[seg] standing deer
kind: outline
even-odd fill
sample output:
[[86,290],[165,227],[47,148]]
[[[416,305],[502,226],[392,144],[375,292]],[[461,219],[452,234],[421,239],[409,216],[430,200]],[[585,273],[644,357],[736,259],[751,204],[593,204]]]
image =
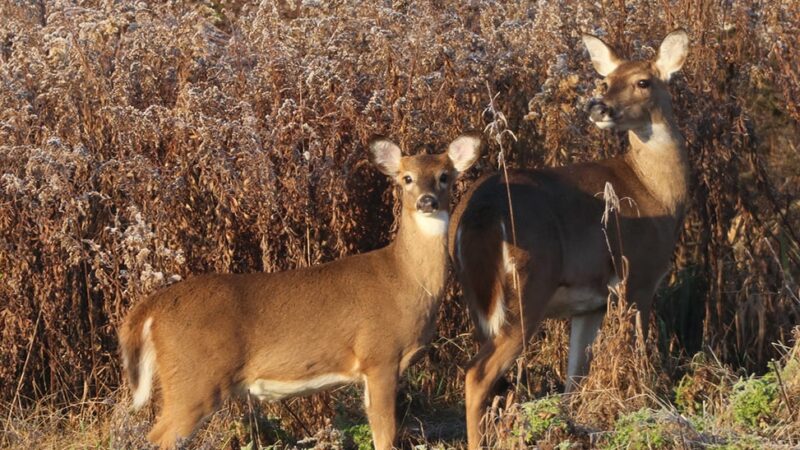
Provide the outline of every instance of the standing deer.
[[[624,255],[628,261],[627,294],[641,312],[645,336],[655,290],[667,272],[688,199],[689,163],[683,139],[674,119],[667,83],[671,75],[682,67],[687,54],[688,36],[680,29],[666,36],[654,61],[626,61],[619,58],[612,48],[595,36],[582,36],[595,69],[604,78],[604,94],[588,103],[591,121],[601,129],[627,130],[631,149],[625,156],[555,168],[509,171],[507,180],[500,174],[489,175],[476,182],[455,209],[449,232],[451,256],[482,347],[469,364],[466,376],[466,408],[469,449],[479,449],[481,439],[480,424],[487,396],[498,378],[505,372],[544,318],[572,318],[569,347],[567,391],[574,389],[578,378],[588,373],[589,358],[587,352],[599,330],[606,308],[609,287],[620,281],[614,268],[621,262],[620,254],[613,257],[609,249],[618,249],[624,242]],[[601,224],[605,204],[601,195],[607,182],[611,184],[620,198],[626,198],[617,220],[622,242],[617,241],[614,226],[607,239]],[[509,191],[513,220],[509,213]]]
[[128,314],[119,332],[123,362],[133,392],[133,407],[141,407],[148,401],[155,376],[160,382],[164,407],[147,439],[165,449],[190,436],[204,418],[210,415],[228,395],[249,393],[263,400],[277,400],[291,396],[299,396],[349,383],[364,383],[364,400],[376,450],[391,449],[396,433],[395,403],[398,378],[417,352],[431,340],[448,269],[446,245],[451,187],[457,175],[471,167],[479,155],[481,140],[464,134],[450,144],[445,154],[402,157],[399,146],[382,137],[370,142],[370,160],[402,187],[402,211],[397,238],[385,248],[308,268],[272,274],[209,274],[172,285],[141,302]]

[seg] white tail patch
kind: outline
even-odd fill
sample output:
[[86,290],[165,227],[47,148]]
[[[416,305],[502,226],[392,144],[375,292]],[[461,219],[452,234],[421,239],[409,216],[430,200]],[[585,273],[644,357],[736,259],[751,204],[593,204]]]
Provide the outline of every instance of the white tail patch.
[[440,211],[430,214],[426,214],[418,212],[414,212],[414,219],[419,229],[425,234],[431,236],[442,236],[447,232],[449,221],[449,214],[445,211]]
[[512,275],[516,271],[516,267],[514,258],[510,256],[509,245],[503,241],[502,248],[502,253],[504,269],[506,275]]
[[502,238],[501,247],[502,245],[502,254],[504,269],[506,274],[509,275],[516,269],[513,257],[510,256],[510,252],[508,242],[508,236],[505,224],[502,220],[500,223]]
[[506,320],[506,308],[503,301],[504,297],[502,291],[496,298],[495,305],[489,316],[485,317],[479,313],[478,315],[481,328],[486,336],[491,337],[498,335]]
[[[506,307],[504,303],[504,293],[501,289],[495,300],[495,306],[487,318],[479,314],[479,323],[484,333],[489,337],[495,336],[499,333],[506,321]],[[509,276],[513,277],[516,270],[514,258],[510,254],[510,246],[507,242],[508,238],[505,223],[501,221],[500,224],[502,236],[501,244],[503,265],[504,274],[507,281]]]
[[283,381],[262,379],[258,379],[246,386],[246,389],[253,395],[257,397],[261,400],[274,401],[288,397],[308,394],[331,387],[354,382],[358,380],[352,376],[343,374],[331,373],[304,380]]
[[133,395],[133,407],[137,409],[141,408],[150,399],[155,371],[156,365],[156,357],[155,348],[151,336],[151,327],[154,319],[150,317],[145,320],[141,333],[142,347],[139,361],[138,362],[138,375],[137,387]]

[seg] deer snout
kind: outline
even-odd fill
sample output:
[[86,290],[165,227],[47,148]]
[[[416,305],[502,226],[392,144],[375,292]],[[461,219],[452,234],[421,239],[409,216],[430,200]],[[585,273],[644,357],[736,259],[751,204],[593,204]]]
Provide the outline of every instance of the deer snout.
[[427,194],[423,194],[417,201],[416,206],[417,210],[426,214],[436,212],[439,208],[439,204],[437,199],[433,195]]
[[600,128],[608,128],[614,126],[614,110],[600,98],[592,98],[587,104],[586,109],[589,114],[591,121]]
[[590,118],[594,121],[602,121],[607,115],[610,116],[611,108],[605,103],[601,99],[593,98],[588,103],[586,108],[590,115]]

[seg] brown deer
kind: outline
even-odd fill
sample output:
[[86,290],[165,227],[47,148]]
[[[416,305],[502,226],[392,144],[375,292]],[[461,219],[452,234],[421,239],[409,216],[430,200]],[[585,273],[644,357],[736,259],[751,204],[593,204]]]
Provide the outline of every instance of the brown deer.
[[[667,272],[688,199],[689,163],[683,139],[674,119],[667,83],[671,75],[683,66],[689,41],[685,32],[678,30],[665,37],[654,61],[626,61],[619,58],[612,48],[595,36],[582,36],[597,72],[604,77],[604,95],[589,102],[590,119],[599,127],[627,130],[631,149],[625,156],[555,168],[509,171],[507,180],[502,174],[489,174],[474,184],[454,211],[449,231],[450,251],[482,347],[469,364],[466,376],[466,407],[469,449],[479,449],[481,439],[480,424],[488,394],[497,380],[521,352],[523,346],[544,318],[572,318],[569,349],[567,391],[573,390],[578,379],[588,372],[589,357],[587,353],[599,329],[606,309],[609,288],[620,281],[617,271],[623,258],[618,254],[612,257],[611,249],[623,248],[629,269],[626,282],[627,298],[636,303],[643,319],[644,336],[655,290]],[[609,227],[608,242],[600,221],[605,209],[601,193],[609,182],[619,197],[625,199],[615,224]]]
[[123,362],[133,393],[134,408],[147,403],[156,376],[160,384],[163,401],[162,411],[147,439],[167,449],[189,436],[230,395],[248,393],[266,401],[307,394],[349,383],[364,383],[364,400],[376,450],[391,449],[396,433],[395,403],[398,377],[433,336],[436,318],[448,271],[447,240],[451,188],[458,174],[469,168],[479,156],[481,140],[464,134],[450,144],[445,154],[402,157],[399,146],[382,137],[370,142],[370,159],[383,173],[393,178],[402,189],[402,212],[396,239],[385,248],[312,267],[279,273],[225,274],[202,275],[170,286],[139,303],[126,317],[119,333]]

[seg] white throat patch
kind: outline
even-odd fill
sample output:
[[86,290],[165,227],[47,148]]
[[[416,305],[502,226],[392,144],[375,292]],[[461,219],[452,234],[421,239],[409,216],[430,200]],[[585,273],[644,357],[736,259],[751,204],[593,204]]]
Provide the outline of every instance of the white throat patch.
[[439,236],[443,235],[447,232],[449,221],[449,214],[444,211],[438,211],[432,214],[426,214],[419,212],[414,212],[413,215],[419,229],[425,234],[431,236]]
[[649,126],[646,140],[640,138],[642,142],[649,146],[663,146],[672,144],[675,140],[671,132],[671,128],[665,124],[661,123],[656,123]]

